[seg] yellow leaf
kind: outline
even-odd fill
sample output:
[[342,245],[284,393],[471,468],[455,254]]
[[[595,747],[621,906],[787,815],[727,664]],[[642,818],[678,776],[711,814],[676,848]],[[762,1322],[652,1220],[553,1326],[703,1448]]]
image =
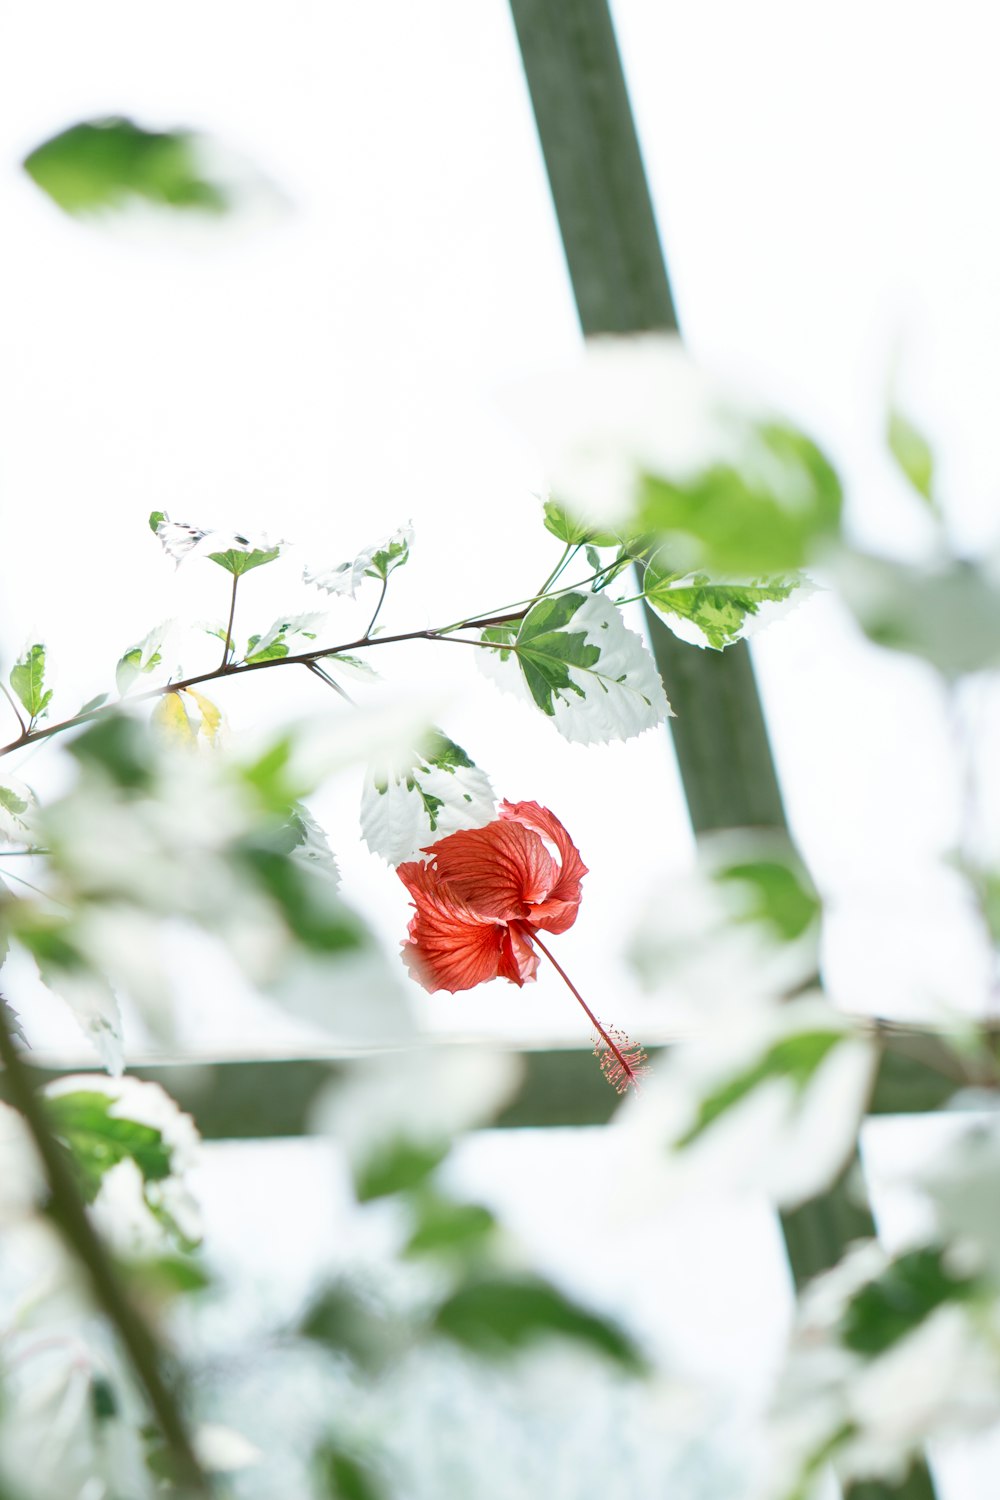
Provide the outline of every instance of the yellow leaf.
[[200,733],[213,745],[218,743],[222,724],[222,712],[212,701],[192,688],[184,689],[195,702],[201,715]]
[[196,733],[189,719],[183,702],[179,692],[171,690],[162,696],[152,715],[152,722],[170,743],[183,747],[195,747],[197,740]]

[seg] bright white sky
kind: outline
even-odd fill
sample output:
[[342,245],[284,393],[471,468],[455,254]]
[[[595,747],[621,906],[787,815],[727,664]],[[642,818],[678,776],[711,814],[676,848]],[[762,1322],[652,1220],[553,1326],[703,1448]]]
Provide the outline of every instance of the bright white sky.
[[[573,359],[578,331],[504,0],[235,3],[39,0],[5,9],[0,40],[0,220],[4,225],[0,431],[0,653],[8,662],[28,634],[48,640],[67,711],[106,686],[118,654],[162,618],[220,616],[226,579],[207,563],[172,572],[145,527],[151,508],[200,524],[269,529],[335,563],[412,516],[418,538],[411,566],[395,578],[384,621],[405,629],[520,597],[543,578],[559,549],[541,528],[535,497],[545,478],[493,400],[503,385]],[[990,6],[955,0],[947,13],[923,0],[849,0],[833,10],[792,0],[617,0],[614,11],[683,324],[692,350],[782,404],[826,442],[850,482],[852,527],[867,542],[919,552],[928,538],[881,448],[882,401],[895,355],[903,394],[939,441],[947,508],[964,546],[997,545],[1000,203],[993,189],[1000,118]],[[845,1002],[896,1011],[972,1002],[981,986],[959,901],[932,861],[954,841],[960,793],[942,697],[928,672],[867,648],[831,598],[818,597],[759,639],[757,662],[794,831],[834,908],[829,973]],[[559,951],[607,1017],[641,1029],[643,1002],[619,954],[635,903],[663,869],[683,870],[692,846],[666,737],[593,751],[565,745],[540,717],[494,694],[462,654],[412,646],[378,659],[386,675],[455,694],[443,722],[508,796],[548,803],[570,828],[591,868],[582,918]],[[151,126],[191,125],[214,133],[265,169],[292,204],[284,220],[204,233],[103,232],[63,220],[17,168],[25,151],[73,120],[122,111]],[[548,977],[523,995],[504,988],[419,1002],[440,1027],[579,1035],[576,1013]],[[320,806],[352,897],[393,945],[405,925],[405,893],[357,841],[356,786],[346,780]],[[188,1034],[206,1046],[294,1046],[292,1023],[204,989],[192,999]],[[315,704],[321,686],[272,673],[225,696],[233,728]],[[245,634],[300,602],[294,575],[272,568],[244,582],[241,619]],[[22,773],[44,786],[52,756],[38,755]],[[38,1035],[57,1036],[53,1009],[25,989],[47,1018]]]

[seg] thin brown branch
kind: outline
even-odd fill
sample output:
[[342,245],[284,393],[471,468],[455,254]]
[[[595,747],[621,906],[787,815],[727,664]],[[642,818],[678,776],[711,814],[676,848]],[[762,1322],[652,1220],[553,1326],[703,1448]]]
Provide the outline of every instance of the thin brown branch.
[[[166,694],[254,672],[293,665],[307,665],[354,651],[417,640],[450,641],[479,648],[494,649],[489,643],[460,638],[431,628],[392,635],[383,635],[370,638],[363,636],[347,643],[311,649],[307,652],[264,660],[239,663],[234,662],[131,696],[130,703],[155,700]],[[119,704],[108,704],[26,733],[0,749],[1,757],[25,746],[48,738],[119,710]],[[524,618],[522,611],[475,621],[474,628],[515,622]]]

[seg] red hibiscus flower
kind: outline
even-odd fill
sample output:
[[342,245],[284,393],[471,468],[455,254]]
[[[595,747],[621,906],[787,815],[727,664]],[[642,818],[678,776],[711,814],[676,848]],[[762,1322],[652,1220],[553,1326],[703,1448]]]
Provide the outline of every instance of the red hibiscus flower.
[[402,953],[411,974],[429,991],[444,989],[454,994],[500,976],[520,986],[536,977],[539,951],[553,964],[596,1028],[602,1068],[620,1093],[637,1078],[644,1056],[621,1035],[601,1025],[539,936],[540,929],[558,935],[574,923],[581,899],[581,879],[588,871],[562,824],[552,813],[535,802],[505,803],[501,802],[498,819],[481,828],[457,832],[424,849],[429,861],[401,863],[397,872],[413,899],[415,910]]

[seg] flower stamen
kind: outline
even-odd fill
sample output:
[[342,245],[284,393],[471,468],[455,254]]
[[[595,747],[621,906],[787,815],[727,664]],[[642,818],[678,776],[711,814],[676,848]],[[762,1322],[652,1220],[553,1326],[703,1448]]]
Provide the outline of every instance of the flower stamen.
[[557,971],[588,1017],[597,1035],[594,1053],[600,1060],[601,1071],[619,1094],[623,1094],[631,1084],[638,1087],[638,1080],[644,1071],[647,1055],[641,1047],[633,1045],[624,1033],[614,1028],[608,1028],[603,1025],[580,994],[562,967],[539,938],[537,929],[528,927],[524,924],[517,924],[524,934],[542,953]]

